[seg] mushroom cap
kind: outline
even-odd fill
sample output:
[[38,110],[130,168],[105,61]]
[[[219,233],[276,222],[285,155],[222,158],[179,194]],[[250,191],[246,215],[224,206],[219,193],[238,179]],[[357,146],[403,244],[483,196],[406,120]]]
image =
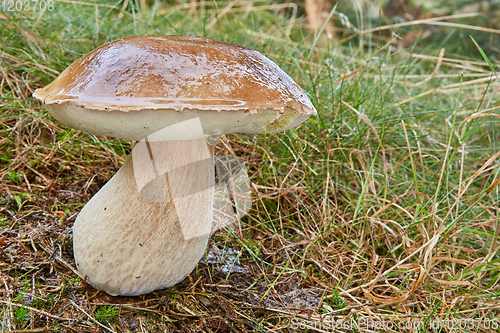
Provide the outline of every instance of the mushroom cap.
[[194,36],[132,36],[108,42],[78,59],[61,73],[51,84],[34,92],[33,96],[44,102],[54,117],[67,126],[83,130],[93,134],[104,135],[133,140],[139,140],[158,130],[199,116],[205,135],[235,133],[268,133],[282,131],[297,126],[310,116],[316,114],[316,110],[302,89],[277,65],[257,51],[232,44]]

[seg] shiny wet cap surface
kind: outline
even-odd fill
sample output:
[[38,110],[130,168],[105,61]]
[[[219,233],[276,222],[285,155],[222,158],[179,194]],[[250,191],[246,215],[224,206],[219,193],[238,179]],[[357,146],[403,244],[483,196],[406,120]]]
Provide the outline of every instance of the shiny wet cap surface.
[[315,108],[302,90],[289,76],[270,60],[256,51],[232,44],[194,36],[132,36],[108,42],[77,60],[49,85],[35,92],[34,96],[48,104],[72,104],[95,110],[109,110],[128,111],[146,109],[172,109],[180,111],[187,109],[226,111],[245,111],[256,112],[261,109],[269,109],[283,112],[287,106],[300,114],[315,114]]

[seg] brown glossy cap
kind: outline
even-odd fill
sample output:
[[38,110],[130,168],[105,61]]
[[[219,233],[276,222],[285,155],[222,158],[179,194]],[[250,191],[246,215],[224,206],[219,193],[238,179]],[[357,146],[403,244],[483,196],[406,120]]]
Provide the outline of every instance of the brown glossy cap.
[[317,113],[310,100],[302,90],[288,75],[269,59],[256,51],[236,45],[195,36],[132,36],[108,42],[77,60],[49,85],[34,92],[33,96],[43,101],[53,116],[67,126],[83,130],[93,134],[104,135],[133,140],[139,140],[158,130],[194,118],[199,118],[206,135],[233,133],[268,133],[282,131],[296,126]]
[[180,110],[187,109],[244,110],[255,112],[263,107],[282,112],[287,105],[292,105],[301,113],[314,113],[314,107],[299,86],[275,64],[257,51],[232,44],[194,36],[132,36],[108,42],[80,58],[67,68],[59,77],[46,87],[35,92],[34,96],[48,104],[56,104],[70,103],[84,106],[91,109],[128,111],[143,109],[162,109],[166,107]]

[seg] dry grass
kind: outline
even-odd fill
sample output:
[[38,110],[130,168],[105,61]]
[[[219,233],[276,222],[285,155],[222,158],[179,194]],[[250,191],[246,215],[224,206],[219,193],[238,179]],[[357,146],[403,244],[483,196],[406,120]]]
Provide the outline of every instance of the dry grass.
[[[91,30],[76,32],[47,13],[0,13],[0,22],[6,38],[0,48],[0,194],[0,307],[2,331],[21,332],[70,331],[83,332],[223,332],[360,331],[417,331],[405,325],[422,320],[420,331],[455,332],[460,324],[464,331],[495,332],[492,320],[500,315],[499,199],[498,103],[496,98],[500,85],[492,68],[479,54],[472,60],[446,50],[454,45],[441,45],[433,50],[402,47],[397,37],[378,33],[378,28],[336,24],[340,45],[329,47],[326,40],[307,36],[300,7],[293,4],[222,2],[188,2],[155,8],[143,0],[101,5],[101,25],[77,23]],[[81,53],[118,34],[147,33],[201,33],[209,26],[208,37],[243,43],[262,51],[290,72],[311,96],[321,115],[291,133],[254,137],[238,135],[223,138],[216,151],[233,154],[245,159],[252,184],[254,207],[235,230],[219,230],[210,241],[206,257],[183,282],[171,288],[138,297],[112,297],[87,285],[79,276],[73,261],[71,227],[80,209],[118,169],[130,151],[132,144],[62,128],[31,97],[32,91],[48,82]],[[58,0],[57,4],[75,16],[87,6],[92,13],[96,4]],[[449,25],[463,30],[463,24],[447,22],[459,16],[427,19],[417,24]],[[51,27],[65,27],[59,36],[45,39],[40,32]],[[182,26],[203,15],[206,20],[188,31]],[[147,25],[149,16],[168,22],[167,26]],[[480,14],[467,14],[459,19],[474,18]],[[492,33],[484,27],[475,26],[481,32]],[[355,51],[349,41],[362,45]],[[281,45],[270,44],[270,39],[281,41]],[[381,30],[396,28],[386,24]],[[354,23],[355,15],[345,17]]]

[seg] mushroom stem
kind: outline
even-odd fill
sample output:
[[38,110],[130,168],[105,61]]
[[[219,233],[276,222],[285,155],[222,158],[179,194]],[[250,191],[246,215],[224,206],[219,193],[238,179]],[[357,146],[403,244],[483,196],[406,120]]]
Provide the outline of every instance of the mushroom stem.
[[73,227],[74,237],[74,254],[78,270],[84,275],[90,284],[112,295],[137,295],[172,286],[186,277],[194,268],[203,255],[208,242],[213,217],[214,175],[214,166],[211,153],[212,147],[207,144],[204,138],[197,139],[154,142],[138,142],[131,155],[117,173],[86,205],[79,214]]

